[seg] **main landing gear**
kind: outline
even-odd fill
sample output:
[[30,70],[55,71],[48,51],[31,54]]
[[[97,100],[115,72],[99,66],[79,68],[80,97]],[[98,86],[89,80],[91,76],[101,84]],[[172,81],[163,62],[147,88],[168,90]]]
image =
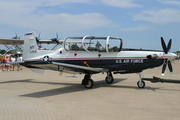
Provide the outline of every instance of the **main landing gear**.
[[114,80],[114,79],[111,72],[107,72],[107,76],[106,76],[105,80],[107,84],[112,84]]
[[87,88],[89,89],[92,88],[94,83],[92,79],[91,80],[91,75],[89,74],[87,75],[85,75],[83,80],[82,81],[81,85],[83,85]]
[[144,88],[145,87],[145,83],[142,79],[142,75],[143,74],[139,73],[140,80],[137,82],[137,86],[140,88]]
[[[81,85],[83,85],[87,88],[89,89],[93,87],[94,83],[92,79],[91,78],[91,74],[86,74],[88,75],[85,75],[83,80],[82,81]],[[114,79],[111,72],[107,72],[107,76],[106,76],[105,80],[107,84],[112,84],[114,80]]]

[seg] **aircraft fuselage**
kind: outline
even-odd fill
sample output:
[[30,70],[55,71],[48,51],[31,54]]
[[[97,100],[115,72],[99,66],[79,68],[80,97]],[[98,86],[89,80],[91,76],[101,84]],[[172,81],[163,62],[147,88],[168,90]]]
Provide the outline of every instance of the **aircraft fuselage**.
[[[88,55],[86,51],[72,51],[68,52],[62,48],[55,53],[48,54],[37,58],[37,57],[30,59],[29,58],[27,62],[26,60],[26,66],[32,67],[37,67],[45,69],[49,69],[57,71],[65,71],[63,72],[69,71],[81,73],[81,70],[65,67],[58,67],[52,64],[46,64],[49,63],[55,62],[62,63],[84,66],[88,67],[92,67],[108,69],[113,72],[118,73],[132,73],[141,72],[145,69],[157,67],[162,65],[164,61],[165,60],[161,57],[164,53],[162,51],[158,51],[138,50],[123,50],[120,52],[110,52],[108,53],[95,51],[97,52],[89,52]],[[149,55],[153,55],[155,54],[159,57],[155,59],[150,59],[146,57]],[[87,71],[88,75],[89,73],[92,74],[97,72],[88,71]],[[45,59],[47,55],[48,57],[49,58]],[[32,61],[37,61],[35,62]]]

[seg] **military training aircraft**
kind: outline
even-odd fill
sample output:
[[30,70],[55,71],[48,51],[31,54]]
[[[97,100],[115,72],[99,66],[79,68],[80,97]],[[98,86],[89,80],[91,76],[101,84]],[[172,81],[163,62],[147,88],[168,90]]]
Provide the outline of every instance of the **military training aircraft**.
[[[167,65],[171,73],[173,71],[171,63],[171,60],[175,58],[177,54],[169,53],[171,46],[171,38],[167,46],[161,36],[161,41],[162,47],[164,51],[151,50],[137,49],[129,49],[123,48],[123,41],[121,38],[109,37],[111,36],[105,37],[86,36],[82,37],[67,37],[63,41],[58,39],[44,40],[40,40],[35,37],[34,32],[29,32],[24,35],[24,40],[0,39],[0,44],[24,44],[23,53],[23,57],[24,61],[19,63],[24,66],[33,70],[33,68],[37,72],[43,71],[45,69],[57,71],[61,73],[65,72],[70,73],[74,73],[85,74],[81,84],[88,88],[92,88],[94,83],[91,77],[92,74],[101,73],[107,73],[105,80],[108,84],[113,83],[114,79],[112,73],[117,74],[135,73],[139,73],[140,79],[137,83],[139,88],[145,88],[145,83],[142,78],[141,72],[146,69],[157,67],[163,65],[162,70],[162,74],[164,76]],[[51,50],[39,49],[37,45],[39,42],[44,43],[51,43],[62,44],[63,42],[63,47],[59,49],[55,50]]]

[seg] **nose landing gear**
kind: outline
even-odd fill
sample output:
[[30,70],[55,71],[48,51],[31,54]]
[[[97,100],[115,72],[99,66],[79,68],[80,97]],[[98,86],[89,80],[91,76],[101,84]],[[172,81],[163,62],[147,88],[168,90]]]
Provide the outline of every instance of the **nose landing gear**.
[[140,88],[144,88],[145,87],[145,83],[142,79],[142,75],[143,76],[140,72],[139,74],[140,80],[137,82],[137,86]]

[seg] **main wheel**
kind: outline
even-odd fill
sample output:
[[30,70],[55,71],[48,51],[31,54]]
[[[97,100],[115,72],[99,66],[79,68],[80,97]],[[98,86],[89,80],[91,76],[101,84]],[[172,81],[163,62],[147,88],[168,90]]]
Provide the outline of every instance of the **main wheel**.
[[84,85],[85,87],[89,89],[92,88],[94,83],[92,79],[89,79],[88,82],[88,84]]
[[139,88],[144,88],[145,86],[145,82],[143,81],[142,80],[140,84],[140,80],[139,82],[138,80],[137,85]]
[[105,83],[112,84],[114,80],[115,79],[111,76],[106,76],[105,81],[107,82]]

